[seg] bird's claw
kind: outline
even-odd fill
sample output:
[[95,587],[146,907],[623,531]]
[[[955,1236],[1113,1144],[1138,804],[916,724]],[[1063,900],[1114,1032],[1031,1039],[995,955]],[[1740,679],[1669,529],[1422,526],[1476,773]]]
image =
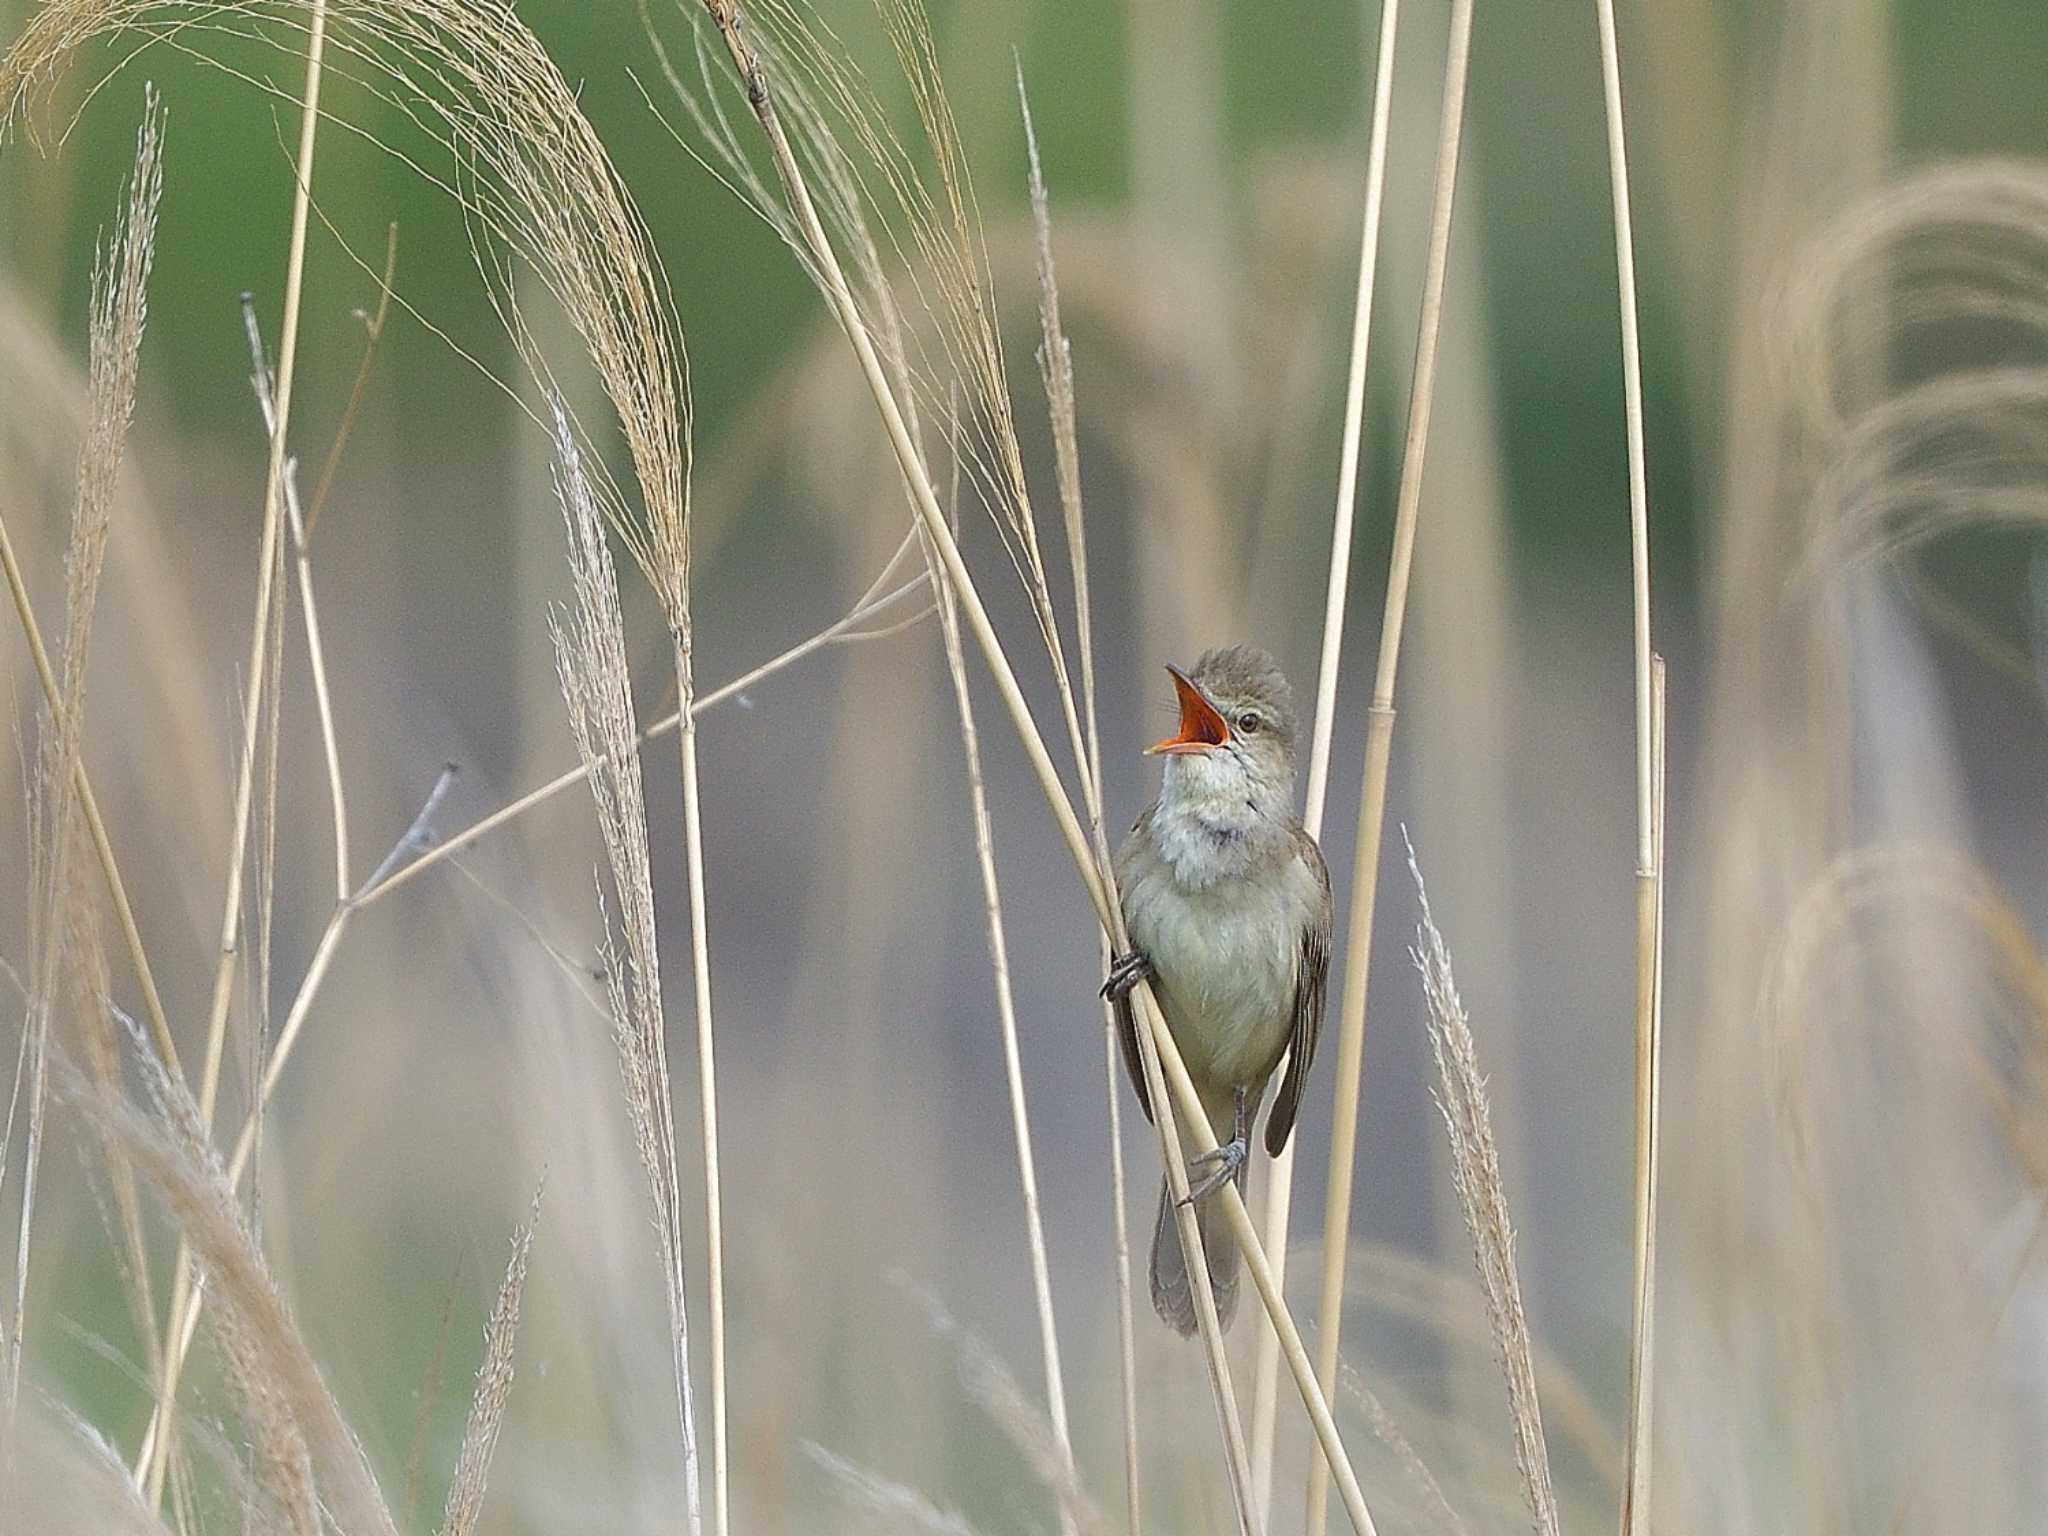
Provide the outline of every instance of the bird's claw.
[[1236,1178],[1249,1158],[1248,1141],[1242,1134],[1212,1150],[1190,1159],[1188,1165],[1190,1169],[1214,1164],[1212,1170],[1190,1188],[1189,1192],[1180,1203],[1187,1206],[1215,1192]]
[[1120,1001],[1142,980],[1151,980],[1156,974],[1152,959],[1143,950],[1134,949],[1114,958],[1100,994],[1105,999]]

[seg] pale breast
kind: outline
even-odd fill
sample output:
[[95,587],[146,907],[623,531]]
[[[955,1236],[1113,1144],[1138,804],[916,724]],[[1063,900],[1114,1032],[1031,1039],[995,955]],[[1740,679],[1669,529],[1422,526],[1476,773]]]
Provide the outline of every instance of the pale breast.
[[1162,1007],[1191,1073],[1204,1085],[1260,1086],[1285,1047],[1290,1027],[1302,935],[1320,903],[1321,887],[1311,867],[1288,846],[1275,857],[1257,860],[1244,873],[1190,887],[1155,847],[1133,847],[1122,860],[1124,914],[1134,943],[1152,957]]

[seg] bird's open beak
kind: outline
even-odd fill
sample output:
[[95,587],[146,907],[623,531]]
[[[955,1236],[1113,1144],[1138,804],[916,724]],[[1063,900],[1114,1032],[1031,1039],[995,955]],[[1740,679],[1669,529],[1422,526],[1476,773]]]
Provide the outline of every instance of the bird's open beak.
[[1224,718],[1193,683],[1177,668],[1168,666],[1178,697],[1181,714],[1180,734],[1149,747],[1146,753],[1176,755],[1205,753],[1226,745],[1230,739],[1230,731]]

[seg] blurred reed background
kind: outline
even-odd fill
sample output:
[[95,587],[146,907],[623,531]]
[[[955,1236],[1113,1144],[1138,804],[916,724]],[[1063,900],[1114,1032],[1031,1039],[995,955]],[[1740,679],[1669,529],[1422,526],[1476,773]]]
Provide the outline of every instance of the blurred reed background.
[[[1659,645],[1671,665],[1669,921],[1654,1527],[1660,1531],[2041,1530],[2048,1395],[2048,7],[1822,0],[1798,5],[1623,3]],[[1057,1527],[1026,1430],[988,1406],[990,1354],[1043,1394],[966,779],[939,630],[924,594],[710,711],[699,721],[705,857],[720,1066],[733,1528],[1041,1531]],[[1614,262],[1592,5],[1478,8],[1389,815],[1409,830],[1488,1074],[1565,1527],[1610,1523],[1619,1497],[1629,1347],[1633,798],[1626,466]],[[1089,516],[1107,815],[1119,831],[1154,792],[1140,751],[1172,720],[1162,664],[1226,640],[1268,646],[1313,695],[1352,299],[1377,6],[985,0],[932,6],[937,59],[971,170],[1019,402],[1026,467],[1052,504],[1053,454],[1032,360],[1037,282],[1015,69],[1039,131],[1069,334]],[[250,1211],[292,1313],[405,1528],[439,1510],[469,1412],[469,1385],[514,1228],[544,1186],[482,1529],[513,1533],[676,1529],[682,1496],[667,1322],[598,960],[590,798],[567,791],[352,917],[267,1118]],[[239,294],[276,348],[291,211],[300,36],[255,5],[282,50],[199,26],[111,71],[134,40],[89,42],[35,96],[0,153],[0,505],[47,631],[61,634],[95,246],[123,204],[145,79],[166,109],[164,188],[136,412],[91,649],[84,760],[127,876],[179,1048],[201,1051],[233,823],[267,435],[250,384]],[[449,763],[437,834],[455,831],[578,762],[548,634],[549,603],[568,602],[556,446],[465,239],[461,209],[372,139],[410,146],[412,125],[341,73],[329,79],[312,202],[292,446],[304,485],[347,437],[314,532],[320,612],[359,877],[404,835]],[[838,328],[777,236],[676,143],[649,102],[684,123],[633,5],[530,0],[520,11],[574,89],[643,215],[678,313],[695,395],[694,676],[703,691],[831,625],[858,602],[908,531],[901,477]],[[1527,1522],[1433,1092],[1404,871],[1383,861],[1344,1353],[1383,1408],[1340,1392],[1336,1412],[1382,1530],[1475,1530]],[[977,699],[1079,1479],[1103,1509],[1122,1510],[1102,1047],[1091,909],[1081,897],[1022,756],[992,697]],[[68,1415],[131,1464],[152,1400],[122,1260],[118,1192],[90,1117],[50,1107],[30,1272],[23,1411],[40,1426],[11,1456],[42,1530],[146,1529],[84,1467]],[[1421,281],[1448,8],[1408,0],[1394,73],[1383,248],[1326,849],[1346,906],[1359,773]],[[238,972],[223,1101],[239,1123],[265,1032],[297,988],[334,909],[326,771],[296,597],[285,619],[269,993]],[[1234,1527],[1200,1350],[1169,1335],[1138,1301],[1139,1436],[1149,1529]],[[681,808],[671,747],[646,768],[693,1308],[703,1300]],[[0,1047],[27,1037],[33,835],[22,815],[0,824]],[[1304,1112],[1289,1295],[1312,1331],[1331,1069],[1320,1062]],[[236,1463],[247,1435],[221,1356],[204,1334],[183,1392],[194,1461]],[[866,0],[818,6],[846,54],[907,133],[914,108]],[[0,804],[25,805],[34,774],[39,683],[11,616],[0,660],[21,750],[0,763]],[[621,562],[642,721],[674,707],[660,604]],[[530,275],[513,277],[568,403],[602,421],[602,384]],[[1033,628],[993,525],[962,522],[999,628],[1024,646]],[[1284,1388],[1272,1530],[1299,1530],[1311,1439]],[[1149,1191],[1157,1148],[1126,1094],[1122,1127],[1134,1191]],[[232,1477],[175,1511],[195,1529],[239,1523]],[[160,1314],[178,1229],[144,1192]],[[847,1466],[916,1490],[931,1509],[893,1508]],[[1260,1317],[1247,1305],[1231,1340],[1244,1393]],[[365,370],[394,224],[396,292]],[[135,981],[113,945],[112,1000],[139,1013]],[[38,7],[0,0],[9,46]],[[53,1038],[75,1059],[79,1027],[62,1007]]]

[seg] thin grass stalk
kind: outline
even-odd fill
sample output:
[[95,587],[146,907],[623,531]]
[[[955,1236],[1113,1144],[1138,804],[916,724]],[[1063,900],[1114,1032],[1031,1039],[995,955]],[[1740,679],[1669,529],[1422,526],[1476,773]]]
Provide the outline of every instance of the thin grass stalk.
[[712,1526],[718,1536],[727,1536],[729,1525],[729,1486],[727,1432],[727,1380],[721,1170],[701,806],[690,640],[679,630],[674,633],[674,660],[683,722],[679,738],[692,960],[694,1010],[699,1062],[700,1118],[706,1210],[712,1449]]
[[[1045,1233],[1022,1069],[1000,888],[995,861],[992,827],[980,750],[954,600],[950,586],[942,586],[940,618],[948,671],[953,687],[967,773],[986,928],[1021,1189],[1050,1420],[1058,1453],[1068,1476],[1073,1476],[1074,1463],[1053,1305]],[[1072,1517],[1062,1505],[1060,1517],[1062,1531],[1073,1531]]]
[[[1140,1536],[1142,1509],[1137,1414],[1136,1340],[1128,1221],[1127,1188],[1121,1136],[1120,1050],[1113,1019],[1106,1021],[1104,1036],[1111,1199],[1113,1272],[1116,1292],[1119,1357],[1119,1400],[1125,1482],[1127,1529],[1131,1536]],[[1111,958],[1106,934],[1099,947],[1105,974]]]
[[[1061,321],[1058,284],[1052,248],[1049,199],[1019,59],[1017,72],[1020,112],[1026,137],[1040,296],[1041,343],[1040,366],[1054,442],[1058,491],[1069,558],[1081,676],[1082,717],[1086,740],[1082,775],[1098,866],[1108,867],[1111,858],[1105,828],[1085,514],[1079,461],[1077,409],[1071,349]],[[1121,1091],[1114,1011],[1105,998],[1103,1009],[1113,1242],[1113,1273],[1117,1297],[1120,1403],[1129,1536],[1142,1530],[1136,1401],[1135,1327],[1130,1272],[1126,1184],[1121,1137]],[[1098,961],[1106,975],[1111,958],[1110,938],[1105,930],[1098,936]]]
[[[1113,884],[1092,859],[1087,839],[941,509],[918,451],[781,123],[759,58],[741,31],[739,12],[731,0],[706,0],[706,7],[732,57],[750,105],[763,130],[800,233],[823,279],[823,292],[856,355],[919,514],[938,551],[1082,883],[1103,925],[1115,933],[1122,924]],[[1289,1317],[1244,1204],[1233,1185],[1224,1186],[1224,1208],[1261,1299],[1280,1330],[1284,1352],[1356,1530],[1363,1536],[1375,1530],[1321,1388],[1317,1384],[1297,1328]],[[1141,982],[1132,994],[1145,1028],[1140,1031],[1141,1057],[1157,1066],[1184,1113],[1195,1155],[1213,1150],[1216,1144],[1193,1083],[1148,984]],[[1190,1273],[1201,1269],[1199,1239],[1190,1225]],[[1170,1184],[1179,1147],[1163,1145]],[[1220,1359],[1220,1339],[1204,1329],[1213,1359]],[[1161,1127],[1171,1126],[1171,1115],[1160,1114]],[[1225,1401],[1218,1408],[1227,1415],[1235,1406]],[[1169,1101],[1154,1096],[1155,1110]]]
[[[499,828],[588,779],[590,767],[581,763],[418,853],[413,859],[374,876],[351,898],[350,905],[357,911],[382,899],[427,870],[465,850]],[[694,699],[689,712],[692,718],[739,695],[787,667],[828,646],[895,633],[895,627],[866,633],[860,627],[927,584],[927,577],[918,576],[878,596],[869,596],[837,621],[751,670]],[[677,709],[642,730],[635,745],[643,747],[679,729],[684,711]]]
[[1649,948],[1650,956],[1647,1009],[1639,997],[1636,1095],[1637,1139],[1634,1197],[1634,1283],[1630,1356],[1629,1419],[1620,1527],[1624,1536],[1642,1536],[1649,1530],[1653,1461],[1654,1341],[1661,1109],[1662,984],[1664,959],[1666,711],[1665,662],[1660,655],[1652,659],[1653,826]]
[[[1394,720],[1394,694],[1426,460],[1467,81],[1473,10],[1472,0],[1454,0],[1450,19],[1436,170],[1415,358],[1374,691],[1369,713],[1346,951],[1345,983],[1339,1017],[1332,1133],[1325,1208],[1317,1379],[1325,1397],[1334,1394],[1340,1350],[1346,1260],[1355,1165],[1373,928]],[[1322,1536],[1327,1524],[1328,1462],[1319,1454],[1310,1460],[1306,1526],[1309,1536]]]
[[[1308,765],[1304,825],[1311,836],[1320,839],[1326,801],[1355,518],[1370,331],[1382,210],[1399,0],[1382,0],[1360,237],[1358,273],[1316,699]],[[1252,1431],[1254,1491],[1262,1513],[1270,1517],[1279,1365],[1279,1338],[1268,1326],[1258,1332]],[[1264,1238],[1278,1284],[1285,1284],[1294,1165],[1300,1138],[1292,1136],[1267,1171]]]
[[[256,607],[248,669],[249,694],[245,707],[219,958],[209,1014],[206,1053],[198,1097],[201,1122],[210,1128],[215,1110],[242,914],[241,888],[250,818],[265,657],[283,517],[283,487],[294,383],[314,156],[317,141],[328,13],[326,0],[315,0],[308,39],[298,151],[294,161],[294,188],[275,397],[275,419],[266,474]],[[138,1456],[137,1473],[150,1506],[161,1509],[169,1437],[184,1352],[174,1347],[162,1363],[160,1395]],[[174,1275],[172,1318],[191,1292],[190,1256],[181,1256]]]
[[[339,757],[338,737],[314,587],[308,534],[309,520],[299,501],[296,476],[288,467],[282,494],[299,584],[302,618],[328,784],[333,832],[336,902],[347,902],[351,889],[346,798]],[[243,318],[252,358],[252,377],[266,430],[274,435],[277,429],[276,394],[265,356],[252,296],[243,295]]]
[[1186,1171],[1186,1154],[1176,1127],[1176,1118],[1166,1096],[1166,1083],[1158,1037],[1167,1033],[1155,1002],[1147,1026],[1138,1031],[1142,1067],[1147,1087],[1147,1100],[1153,1107],[1179,1239],[1193,1286],[1197,1317],[1224,1439],[1230,1485],[1239,1528],[1247,1536],[1259,1536],[1266,1529],[1252,1494],[1248,1451],[1218,1317]]
[[[101,1092],[114,1092],[121,1080],[123,1046],[106,1003],[112,993],[97,903],[83,880],[74,880],[70,895],[68,957],[72,986],[71,1008],[82,1040],[86,1071]],[[121,1262],[138,1348],[151,1371],[161,1359],[161,1339],[138,1183],[123,1146],[102,1129],[98,1138],[115,1209],[116,1224],[122,1244]]]
[[1656,1083],[1658,1074],[1657,979],[1659,962],[1662,870],[1657,845],[1659,830],[1654,758],[1656,753],[1645,439],[1642,402],[1638,308],[1617,31],[1612,0],[1595,0],[1609,158],[1617,266],[1630,507],[1637,796],[1637,948],[1635,1000],[1634,1185],[1634,1249],[1627,1474],[1620,1515],[1622,1536],[1640,1536],[1647,1529],[1651,1466],[1649,1442],[1652,1386],[1649,1370],[1653,1298]]

